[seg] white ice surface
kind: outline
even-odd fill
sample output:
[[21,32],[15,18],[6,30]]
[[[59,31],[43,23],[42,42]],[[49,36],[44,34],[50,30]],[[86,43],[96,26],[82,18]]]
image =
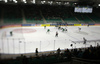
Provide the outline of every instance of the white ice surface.
[[[68,32],[63,32],[54,27],[46,27],[46,29],[43,28],[45,27],[23,27],[9,28],[1,29],[0,32],[0,53],[18,54],[21,53],[28,53],[35,52],[35,49],[38,48],[39,52],[47,51],[56,50],[58,49],[56,48],[60,48],[63,49],[70,48],[68,49],[72,48],[70,45],[71,44],[73,44],[73,48],[76,48],[89,47],[90,45],[95,46],[96,46],[97,43],[100,43],[98,42],[92,42],[88,43],[88,41],[85,46],[83,43],[77,43],[75,44],[71,41],[83,41],[83,37],[84,37],[88,40],[100,40],[100,27],[98,26],[89,26],[91,27],[83,26],[79,26],[81,27],[81,31],[79,33],[78,26],[67,26],[69,27],[65,27],[63,28],[67,28]],[[36,31],[37,32],[29,33],[21,33],[13,32],[13,37],[12,35],[11,37],[9,32],[14,30],[15,29],[20,29],[18,28],[25,29],[23,28],[35,29]],[[55,34],[57,30],[58,32],[58,37],[55,37]],[[50,32],[48,33],[46,33],[48,28],[49,30],[50,28]]]

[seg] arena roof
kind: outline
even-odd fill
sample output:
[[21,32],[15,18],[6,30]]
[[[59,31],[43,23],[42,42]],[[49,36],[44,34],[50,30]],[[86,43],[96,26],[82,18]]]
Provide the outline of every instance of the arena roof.
[[26,4],[44,4],[57,5],[69,5],[67,6],[75,4],[82,5],[89,5],[98,6],[100,4],[100,0],[0,0],[0,3],[9,4],[16,4],[20,3],[23,4],[21,3]]

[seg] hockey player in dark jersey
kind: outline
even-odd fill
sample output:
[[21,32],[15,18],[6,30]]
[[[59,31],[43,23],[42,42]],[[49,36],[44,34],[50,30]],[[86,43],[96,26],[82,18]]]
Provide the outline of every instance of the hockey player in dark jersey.
[[44,26],[44,29],[46,29],[46,26]]
[[86,40],[87,41],[83,36],[83,42],[84,40],[83,44],[86,44]]
[[80,33],[81,28],[79,27],[78,28]]
[[10,36],[13,36],[13,34],[11,30],[10,32]]
[[58,33],[57,31],[55,37],[58,37]]

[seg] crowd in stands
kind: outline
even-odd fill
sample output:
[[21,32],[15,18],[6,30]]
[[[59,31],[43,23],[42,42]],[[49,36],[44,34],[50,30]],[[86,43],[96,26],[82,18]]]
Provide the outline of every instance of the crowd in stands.
[[5,24],[6,23],[22,23],[22,15],[20,7],[19,7],[15,5],[12,5],[8,6],[10,5],[5,5],[2,10],[2,14],[3,18],[2,18]]
[[70,11],[68,7],[62,5],[60,6],[56,6],[46,5],[45,7],[45,5],[41,7],[41,10],[42,14],[48,23],[49,22],[63,22],[61,21],[67,18],[70,18],[71,16],[69,11]]
[[32,56],[28,57],[22,54],[21,56],[16,58],[17,59],[11,59],[3,60],[2,59],[1,64],[8,64],[6,63],[10,64],[8,63],[15,64],[19,64],[17,63],[24,64],[49,64],[63,62],[67,62],[65,61],[70,62],[71,62],[73,57],[85,59],[92,60],[100,60],[100,46],[98,45],[97,47],[93,47],[92,44],[90,47],[86,48],[82,48],[74,49],[76,48],[72,49],[65,49],[62,53],[62,51],[59,47],[56,52],[57,53],[53,52],[52,52],[47,55],[48,54],[42,54],[41,56],[37,53],[39,53],[37,47],[36,50],[36,56]]
[[100,60],[100,46],[94,47],[92,47],[92,44],[89,48],[85,48],[85,50],[79,49],[80,50],[75,49],[71,51],[74,56],[80,58],[88,59],[97,60],[95,59]]
[[[38,6],[34,5],[27,5],[29,6],[26,5],[24,6],[23,7],[23,11],[25,15],[25,18],[28,23],[31,23],[36,21],[38,24],[38,20],[39,22],[43,21],[42,19],[40,10]],[[40,20],[41,21],[39,21],[39,20]],[[42,23],[43,23],[44,22],[42,22]]]
[[36,4],[32,5],[13,5],[9,4],[11,5],[4,5],[0,6],[1,10],[0,10],[2,14],[0,16],[3,19],[4,23],[22,23],[24,17],[27,23],[44,23],[44,19],[45,20],[48,22],[46,23],[51,22],[55,22],[53,21],[58,22],[63,22],[62,20],[66,21],[65,22],[65,23],[67,22],[71,22],[75,23],[74,22],[78,23],[79,20],[81,23],[93,23],[94,20],[94,22],[98,22],[100,21],[99,17],[100,17],[100,15],[99,15],[100,13],[97,13],[98,11],[96,13],[96,10],[99,10],[95,8],[95,11],[93,8],[93,13],[89,14],[75,13],[74,12],[74,7],[69,7],[62,5],[34,5]]

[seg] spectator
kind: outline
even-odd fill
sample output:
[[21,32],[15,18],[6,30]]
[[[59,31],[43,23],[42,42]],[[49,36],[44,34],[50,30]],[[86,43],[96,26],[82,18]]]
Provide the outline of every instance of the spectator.
[[37,57],[38,55],[38,49],[37,47],[35,51],[36,55]]
[[83,54],[83,51],[80,49],[79,48],[78,55],[76,55],[80,58],[82,58]]
[[57,55],[60,56],[60,53],[61,51],[59,47],[57,50]]
[[69,49],[68,49],[64,51],[65,57],[67,57],[68,60],[71,60],[72,56],[71,51],[70,53]]

